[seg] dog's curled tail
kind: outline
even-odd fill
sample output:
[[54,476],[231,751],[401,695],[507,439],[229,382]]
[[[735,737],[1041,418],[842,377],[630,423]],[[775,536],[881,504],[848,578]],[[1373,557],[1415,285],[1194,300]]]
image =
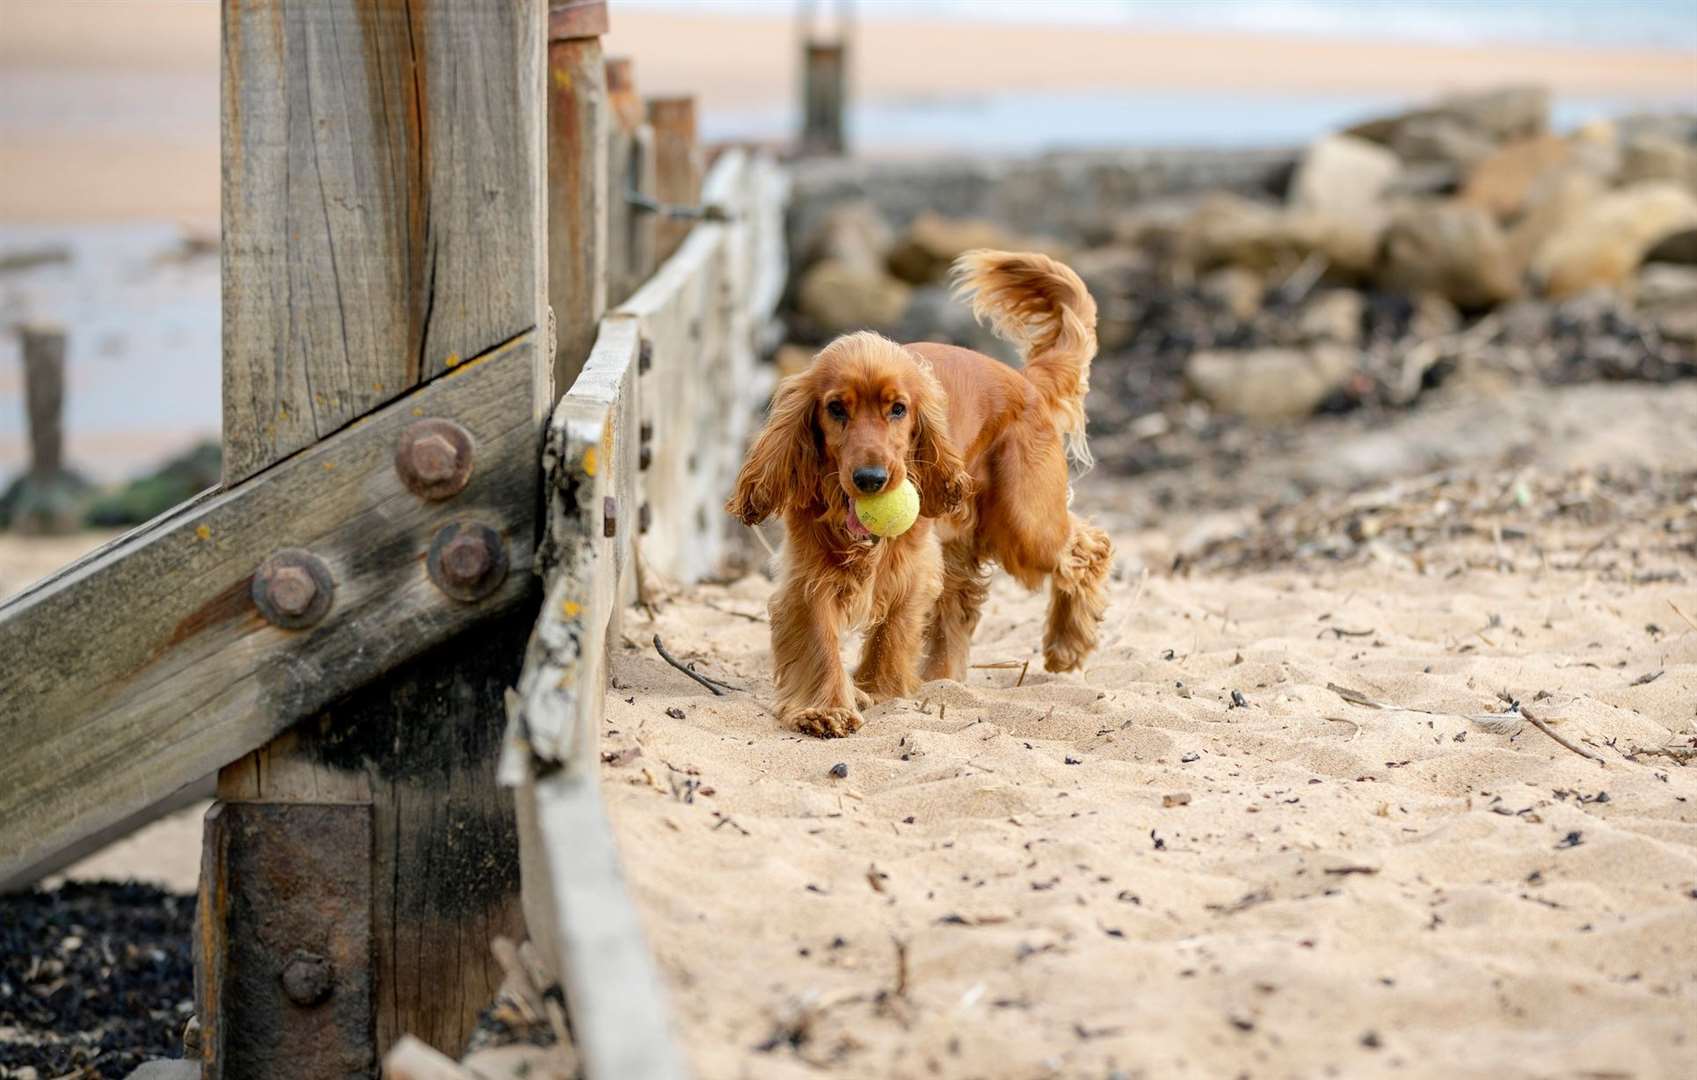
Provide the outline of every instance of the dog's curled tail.
[[979,249],[962,254],[951,267],[955,298],[969,301],[974,315],[1003,339],[1019,347],[1027,375],[1048,404],[1071,457],[1083,467],[1092,464],[1086,438],[1085,402],[1092,359],[1096,352],[1096,305],[1079,276],[1065,265],[1041,253],[1018,253]]

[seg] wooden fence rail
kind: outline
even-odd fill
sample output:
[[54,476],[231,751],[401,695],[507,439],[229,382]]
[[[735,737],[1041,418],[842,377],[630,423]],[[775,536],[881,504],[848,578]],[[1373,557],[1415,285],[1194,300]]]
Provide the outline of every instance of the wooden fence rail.
[[553,413],[544,458],[549,497],[541,559],[548,586],[517,691],[509,700],[509,724],[501,776],[516,791],[527,925],[562,980],[580,1052],[591,1077],[669,1077],[683,1075],[681,1059],[669,1032],[658,978],[623,883],[599,790],[599,748],[607,683],[606,661],[642,568],[690,581],[713,571],[729,537],[718,505],[731,485],[741,445],[764,391],[753,366],[757,340],[775,308],[784,272],[781,240],[784,179],[770,159],[733,152],[721,157],[705,181],[702,197],[729,220],[697,225],[679,249],[631,299],[604,319],[584,371]]
[[223,31],[224,482],[0,605],[0,718],[11,749],[0,761],[0,887],[14,885],[219,779],[203,847],[196,974],[203,1077],[251,1080],[368,1075],[403,1034],[457,1052],[502,977],[488,938],[528,931],[565,996],[579,1056],[591,1080],[683,1076],[658,974],[623,884],[597,781],[608,651],[644,570],[686,582],[717,570],[732,534],[721,504],[766,386],[755,360],[783,286],[785,176],[769,157],[729,150],[702,177],[689,99],[654,102],[643,119],[629,66],[616,64],[610,96],[598,40],[607,10],[596,0],[225,0]]

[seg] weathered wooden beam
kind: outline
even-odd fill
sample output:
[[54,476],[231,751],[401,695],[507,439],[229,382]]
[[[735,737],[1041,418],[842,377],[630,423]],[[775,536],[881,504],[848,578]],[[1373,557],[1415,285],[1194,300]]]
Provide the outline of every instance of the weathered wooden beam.
[[[538,436],[528,406],[540,357],[534,330],[418,389],[405,398],[232,489],[208,493],[133,531],[0,605],[0,688],[12,750],[0,758],[0,879],[134,813],[251,751],[295,722],[429,647],[523,601],[534,550]],[[266,558],[283,547],[305,549],[324,563],[333,583],[332,603],[320,622],[306,630],[286,630],[265,620],[252,596],[255,573]],[[396,468],[396,450],[410,424],[431,417],[450,417],[468,432],[474,449],[468,484],[449,501],[433,501],[412,493]],[[500,533],[509,570],[490,594],[475,604],[453,599],[434,584],[426,565],[434,537],[446,526],[481,521]]]
[[[517,833],[509,799],[493,780],[504,689],[516,677],[522,637],[533,621],[536,590],[527,568],[535,534],[541,428],[552,402],[554,339],[546,318],[549,4],[543,0],[226,0],[224,65],[226,478],[283,467],[345,424],[363,431],[373,407],[443,372],[448,382],[505,339],[526,342],[498,408],[513,432],[511,484],[486,508],[472,496],[482,442],[471,421],[473,402],[456,402],[403,434],[392,461],[412,500],[453,516],[429,533],[377,538],[370,554],[399,550],[412,575],[472,617],[443,626],[428,657],[415,647],[385,664],[369,643],[345,652],[346,680],[289,734],[222,769],[218,807],[273,806],[265,827],[278,851],[308,841],[326,802],[366,808],[376,835],[365,862],[373,886],[364,906],[350,902],[337,917],[366,927],[373,944],[372,1009],[361,1031],[371,1063],[407,1031],[446,1048],[462,1045],[500,976],[486,958],[489,935],[518,932]],[[279,995],[276,984],[204,960],[200,990],[203,1027],[225,1046],[286,1025],[298,1004]],[[276,552],[254,579],[259,606],[284,626],[311,617],[336,568],[317,550]],[[259,909],[277,906],[282,887],[312,891],[312,881],[278,882],[262,852],[246,867],[207,866]],[[280,1080],[299,1075],[288,1057],[271,1055],[222,1072],[209,1061],[206,1080]],[[202,904],[202,940],[245,938],[237,909]],[[348,578],[362,585],[381,567],[353,566]]]
[[538,258],[545,220],[540,196],[539,39],[545,33],[541,0],[433,0],[406,4],[372,0],[224,0],[222,230],[225,482],[231,485],[337,430],[415,387],[537,324],[536,300],[546,273]]
[[[703,172],[703,158],[697,135],[696,101],[690,96],[649,98],[647,104],[648,122],[653,131],[656,168],[655,190],[658,200],[669,207],[692,208],[699,203]],[[692,220],[666,215],[657,224],[657,258],[664,260],[677,250],[691,230]]]
[[549,430],[548,588],[516,691],[509,699],[509,726],[501,778],[516,790],[527,924],[546,962],[563,985],[577,1050],[588,1077],[664,1080],[685,1075],[656,967],[620,871],[615,843],[599,792],[599,742],[606,691],[608,643],[625,602],[621,584],[635,574],[635,523],[626,509],[637,485],[640,442],[636,405],[640,339],[635,319],[609,317],[578,383],[557,408]]
[[607,305],[609,193],[609,105],[600,37],[607,29],[606,3],[581,0],[553,0],[549,41],[548,150],[549,299],[558,331],[552,368],[555,386],[563,390],[576,378],[593,344],[599,320]]

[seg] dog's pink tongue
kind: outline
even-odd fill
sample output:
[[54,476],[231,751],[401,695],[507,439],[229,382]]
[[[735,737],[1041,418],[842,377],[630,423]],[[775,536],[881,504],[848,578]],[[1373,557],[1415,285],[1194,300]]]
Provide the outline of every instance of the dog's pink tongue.
[[871,537],[871,532],[859,519],[852,507],[846,515],[846,529],[852,537],[860,538]]

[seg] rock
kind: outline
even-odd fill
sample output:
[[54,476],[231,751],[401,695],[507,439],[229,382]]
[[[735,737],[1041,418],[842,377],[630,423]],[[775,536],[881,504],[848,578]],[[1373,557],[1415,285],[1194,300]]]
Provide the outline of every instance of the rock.
[[1669,264],[1648,264],[1639,272],[1634,290],[1636,305],[1640,311],[1655,314],[1684,307],[1697,310],[1697,267],[1681,266]]
[[1646,254],[1646,262],[1658,262],[1697,266],[1697,227],[1676,232],[1656,243]]
[[1593,202],[1584,212],[1551,235],[1538,248],[1532,259],[1532,274],[1551,298],[1569,297],[1597,286],[1618,288],[1626,282],[1656,244],[1674,233],[1697,226],[1697,196],[1679,185],[1664,181],[1651,181],[1612,191]]
[[1204,351],[1193,354],[1185,368],[1185,378],[1193,390],[1217,410],[1263,422],[1301,419],[1311,414],[1330,394],[1346,385],[1355,370],[1355,350],[1339,346],[1320,346],[1307,350],[1272,348],[1244,351]]
[[1198,289],[1203,298],[1217,309],[1228,313],[1238,320],[1249,320],[1261,309],[1264,285],[1258,275],[1242,267],[1230,266],[1211,272],[1198,283]]
[[1222,193],[1204,201],[1186,225],[1181,258],[1200,273],[1225,265],[1239,266],[1269,278],[1288,274],[1312,254],[1319,254],[1346,277],[1368,273],[1376,263],[1380,239],[1388,214],[1382,207],[1363,207],[1341,214],[1312,210],[1285,210]]
[[803,274],[797,290],[797,309],[812,321],[822,333],[832,334],[861,329],[890,327],[899,321],[908,305],[912,290],[904,283],[877,269],[864,269],[844,260],[828,259],[815,264]]
[[1541,135],[1505,144],[1478,163],[1469,173],[1460,191],[1460,201],[1485,209],[1504,222],[1517,217],[1525,210],[1531,189],[1547,171],[1566,163],[1572,152],[1568,141],[1552,135]]
[[1659,180],[1675,182],[1697,192],[1697,148],[1657,133],[1646,133],[1634,137],[1624,145],[1618,180],[1623,185]]
[[1330,135],[1310,145],[1298,167],[1290,185],[1289,202],[1295,208],[1334,214],[1354,213],[1377,203],[1401,168],[1396,154],[1367,141],[1347,135]]
[[1415,298],[1408,325],[1408,334],[1419,340],[1427,340],[1445,336],[1455,332],[1461,326],[1461,316],[1455,305],[1443,297],[1433,293],[1423,293]]
[[1463,172],[1471,169],[1495,151],[1497,145],[1491,138],[1451,117],[1430,116],[1413,118],[1397,130],[1389,144],[1390,148],[1404,164],[1438,164],[1452,166]]
[[882,268],[894,242],[894,234],[881,212],[868,200],[856,200],[838,204],[826,212],[812,235],[803,245],[802,260],[804,266],[826,259],[836,259],[862,269],[875,270]]
[[1393,145],[1408,125],[1435,119],[1444,119],[1497,143],[1540,134],[1547,130],[1550,100],[1549,90],[1541,86],[1521,85],[1447,96],[1431,106],[1364,122],[1346,130],[1349,134],[1388,146]]
[[1297,315],[1297,333],[1306,342],[1332,342],[1352,346],[1357,344],[1362,336],[1364,309],[1364,298],[1354,290],[1339,289],[1325,291],[1312,297]]
[[1463,174],[1461,168],[1454,164],[1442,162],[1423,162],[1419,163],[1405,163],[1385,193],[1387,198],[1392,199],[1411,197],[1422,198],[1455,195],[1459,190]]
[[1525,209],[1520,219],[1510,230],[1508,239],[1511,257],[1522,276],[1530,265],[1535,254],[1549,238],[1581,218],[1606,193],[1606,184],[1600,177],[1580,168],[1552,171],[1536,181],[1528,193]]
[[918,216],[888,255],[888,269],[897,277],[910,284],[921,285],[942,281],[954,260],[965,252],[980,248],[1008,249],[1013,246],[1007,233],[995,223],[981,219],[951,219],[926,211]]
[[1403,208],[1392,221],[1385,238],[1379,282],[1384,288],[1411,293],[1434,292],[1465,309],[1485,308],[1512,298],[1519,293],[1519,277],[1505,238],[1494,219],[1482,209],[1455,201],[1415,205]]

